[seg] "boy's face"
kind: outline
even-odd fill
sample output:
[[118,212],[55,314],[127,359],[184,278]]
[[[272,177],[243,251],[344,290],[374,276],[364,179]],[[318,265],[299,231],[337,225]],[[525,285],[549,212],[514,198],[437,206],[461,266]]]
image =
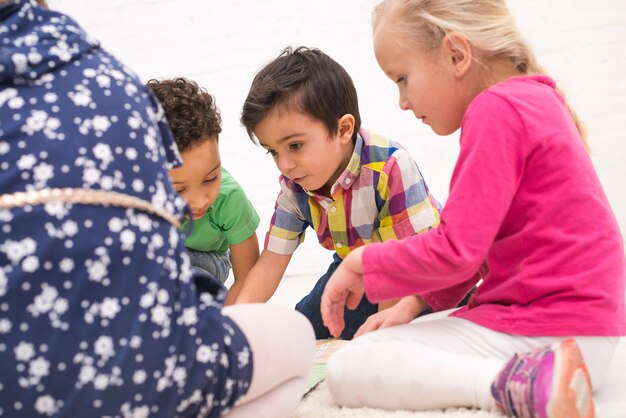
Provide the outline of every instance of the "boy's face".
[[181,153],[183,164],[182,166],[170,170],[170,175],[172,179],[175,190],[186,200],[192,211],[194,220],[198,219],[205,215],[216,199],[219,193],[221,180],[221,164],[217,138],[213,137],[209,137],[204,141]]
[[[338,121],[339,127],[338,132],[332,137],[322,122],[298,111],[273,110],[256,126],[254,133],[262,147],[266,149],[272,156],[281,173],[307,190],[328,196],[332,186],[348,164],[353,150],[352,135],[354,127],[354,118],[350,115],[345,115]],[[344,118],[349,119],[344,124]]]

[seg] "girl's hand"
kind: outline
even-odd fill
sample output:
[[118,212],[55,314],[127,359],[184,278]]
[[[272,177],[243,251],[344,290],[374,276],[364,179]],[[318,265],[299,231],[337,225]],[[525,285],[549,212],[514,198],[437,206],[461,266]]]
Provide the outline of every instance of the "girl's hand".
[[363,334],[379,329],[391,326],[407,324],[418,316],[427,306],[421,297],[417,296],[409,296],[403,298],[396,304],[375,314],[371,315],[357,331],[354,336],[355,338]]
[[345,326],[344,317],[344,307],[346,306],[350,309],[355,309],[360,302],[364,294],[362,264],[362,257],[365,246],[362,246],[350,252],[335,271],[327,283],[324,290],[321,301],[321,312],[324,323],[328,328],[331,334],[336,337],[340,336]]

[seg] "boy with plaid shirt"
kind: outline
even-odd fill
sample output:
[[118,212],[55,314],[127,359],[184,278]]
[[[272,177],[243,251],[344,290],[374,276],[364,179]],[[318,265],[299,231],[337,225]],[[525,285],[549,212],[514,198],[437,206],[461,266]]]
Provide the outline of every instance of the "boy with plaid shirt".
[[[302,242],[307,226],[314,229],[322,246],[336,253],[326,274],[319,279],[313,290],[296,305],[296,309],[304,314],[312,323],[318,339],[331,337],[321,318],[320,302],[325,284],[343,258],[353,249],[364,244],[402,238],[434,228],[439,224],[439,213],[436,201],[432,198],[417,166],[406,150],[394,141],[361,128],[356,91],[349,75],[339,64],[319,50],[301,47],[294,50],[288,48],[256,75],[243,108],[241,120],[249,135],[271,154],[282,174],[279,181],[281,189],[261,256],[246,278],[236,303],[266,302],[275,291],[297,246]],[[394,303],[372,304],[364,298],[355,310],[346,310],[346,326],[341,337],[349,340],[368,317]]]

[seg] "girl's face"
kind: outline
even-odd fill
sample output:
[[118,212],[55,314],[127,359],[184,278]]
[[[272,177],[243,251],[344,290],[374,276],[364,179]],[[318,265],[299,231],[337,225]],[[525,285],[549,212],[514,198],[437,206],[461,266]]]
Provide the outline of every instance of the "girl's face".
[[456,131],[460,126],[463,115],[468,105],[471,100],[466,93],[461,78],[456,75],[457,69],[450,54],[442,47],[429,51],[422,50],[417,46],[408,44],[406,40],[399,36],[386,22],[382,22],[374,34],[374,52],[379,65],[386,75],[395,82],[399,90],[399,105],[402,110],[411,110],[418,119],[430,126],[433,131],[439,135],[448,135]]

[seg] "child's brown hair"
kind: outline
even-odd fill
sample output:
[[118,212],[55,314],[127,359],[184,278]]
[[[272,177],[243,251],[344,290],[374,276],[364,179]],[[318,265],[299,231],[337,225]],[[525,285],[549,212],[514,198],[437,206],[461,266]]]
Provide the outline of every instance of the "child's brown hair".
[[221,129],[221,115],[215,104],[215,99],[205,89],[200,87],[193,81],[180,77],[175,79],[161,80],[152,79],[145,85],[152,90],[160,101],[180,152],[185,151],[202,142],[208,137],[213,137],[217,140]]

